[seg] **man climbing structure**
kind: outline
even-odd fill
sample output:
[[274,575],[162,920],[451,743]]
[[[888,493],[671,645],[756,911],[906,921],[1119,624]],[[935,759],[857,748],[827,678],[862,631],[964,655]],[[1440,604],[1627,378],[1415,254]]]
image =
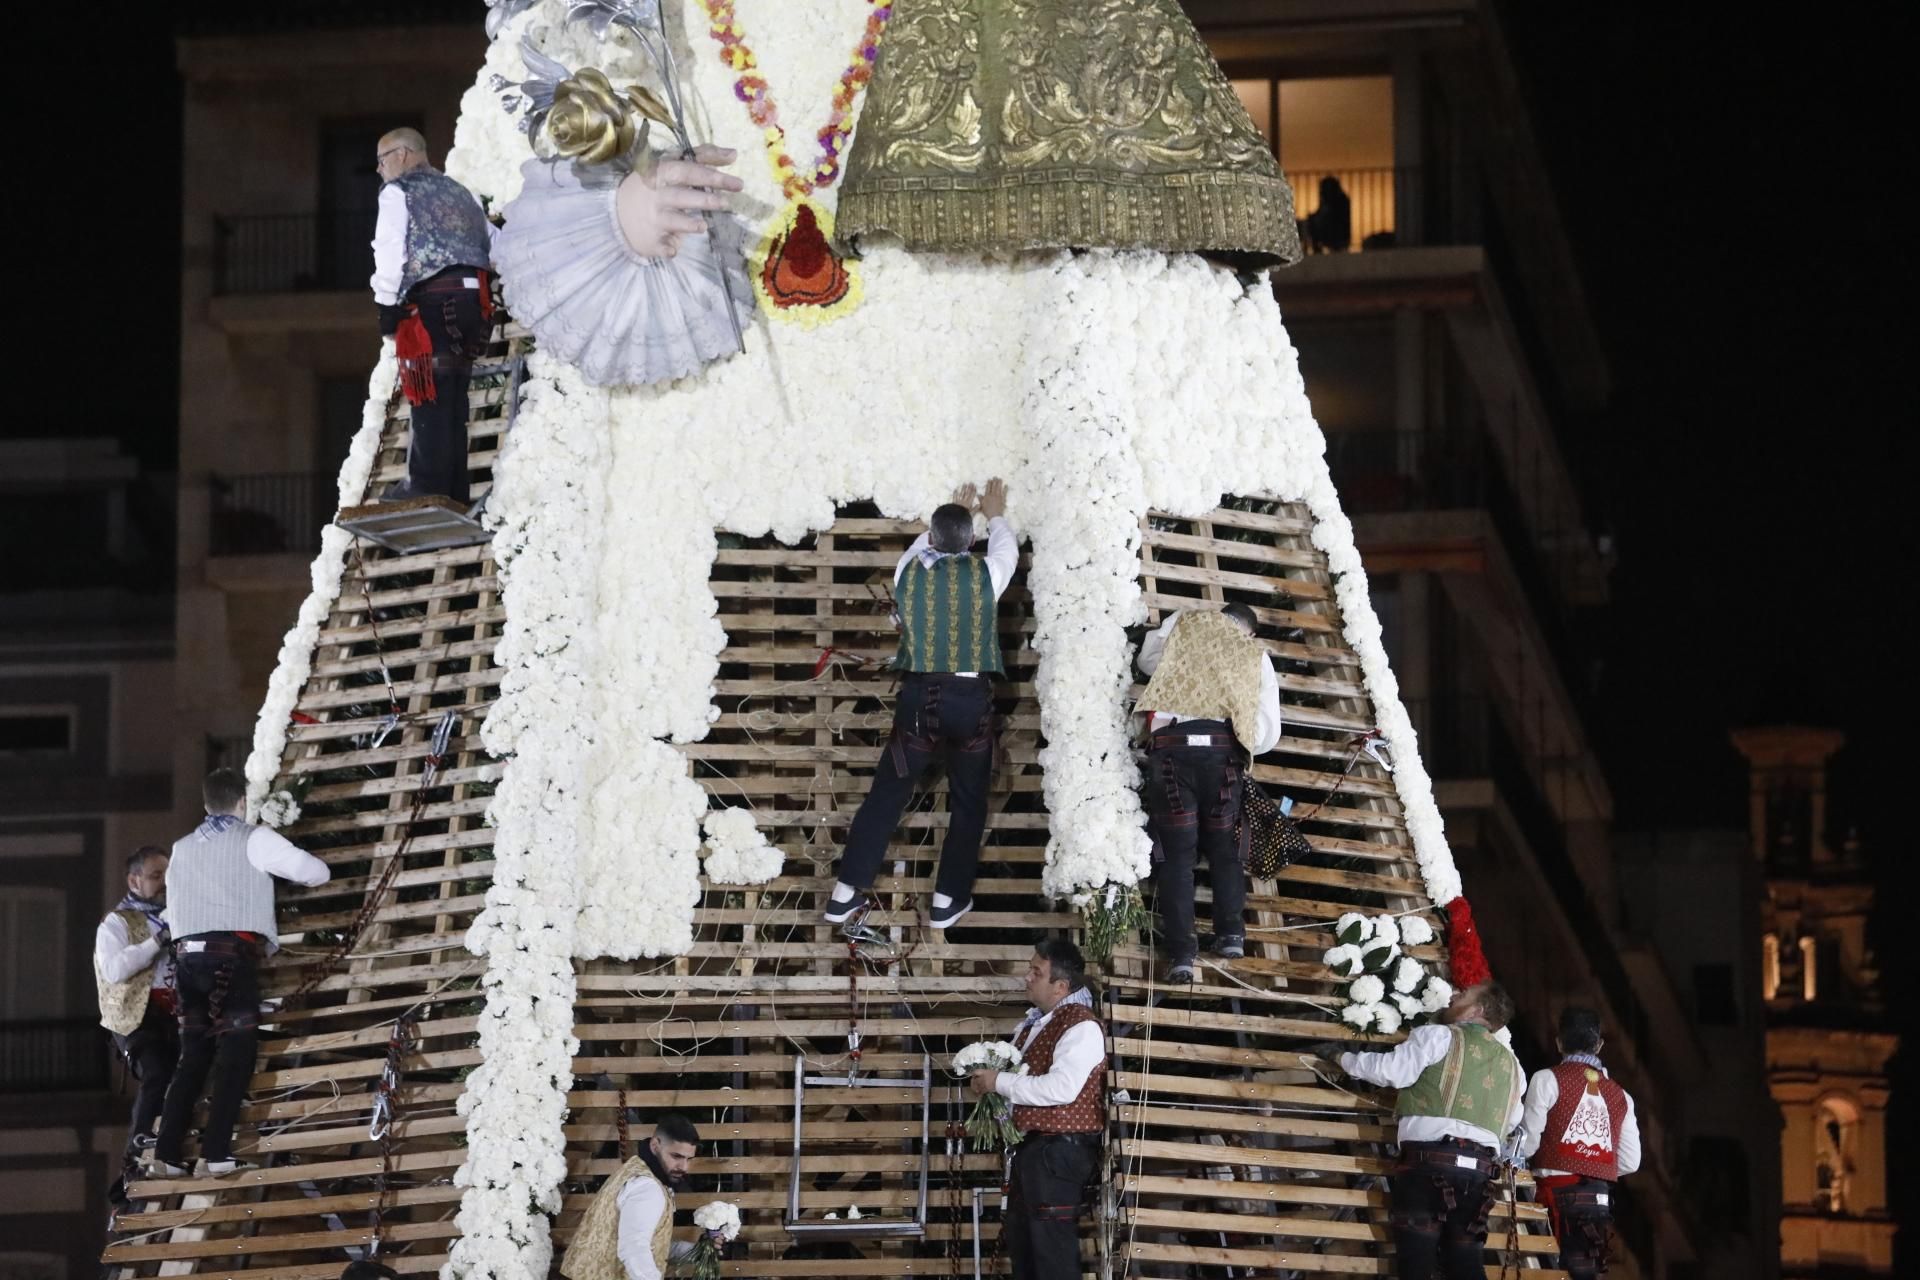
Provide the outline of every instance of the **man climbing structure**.
[[1634,1100],[1609,1075],[1599,1055],[1604,1044],[1598,1012],[1577,1006],[1565,1009],[1559,1019],[1557,1042],[1563,1057],[1559,1065],[1534,1073],[1525,1097],[1523,1122],[1512,1153],[1519,1159],[1535,1161],[1533,1172],[1540,1202],[1548,1206],[1564,1269],[1572,1280],[1596,1280],[1607,1273],[1613,1183],[1638,1169],[1642,1153]]
[[431,166],[422,134],[403,127],[382,136],[375,162],[382,183],[373,242],[374,268],[370,283],[379,312],[381,335],[394,337],[402,389],[412,408],[406,478],[384,496],[391,501],[438,495],[464,506],[469,500],[467,457],[468,384],[474,359],[484,351],[492,319],[491,246],[494,229],[477,199],[464,186]]
[[257,969],[262,956],[278,949],[274,877],[312,887],[330,880],[328,864],[294,846],[272,829],[246,822],[247,782],[237,770],[222,767],[211,772],[202,784],[206,818],[195,831],[174,843],[166,875],[167,919],[172,929],[181,1030],[181,1056],[166,1096],[151,1168],[162,1177],[186,1176],[183,1144],[210,1069],[213,1077],[206,1125],[202,1131],[200,1172],[219,1178],[250,1166],[232,1158],[232,1132],[254,1064],[260,1005]]
[[1022,1073],[983,1069],[973,1073],[968,1086],[977,1097],[997,1092],[1013,1103],[1013,1121],[1024,1137],[1012,1153],[1011,1180],[1003,1230],[1014,1280],[1050,1280],[1081,1275],[1077,1222],[1087,1185],[1098,1177],[1106,1116],[1102,1080],[1106,1063],[1106,1040],[1085,981],[1085,962],[1077,947],[1066,938],[1044,937],[1036,944],[1025,982],[1033,1006],[1013,1033],[1013,1042],[1022,1052]]
[[137,1085],[121,1172],[110,1189],[109,1198],[116,1208],[124,1205],[126,1178],[136,1169],[139,1151],[150,1142],[180,1051],[169,932],[163,915],[168,857],[166,850],[149,845],[139,848],[127,858],[126,893],[96,928],[94,962],[102,1024],[113,1035],[114,1043]]
[[936,758],[945,758],[949,790],[949,825],[940,860],[929,923],[936,929],[950,928],[972,909],[972,891],[985,824],[994,745],[992,677],[1005,676],[998,632],[997,602],[1018,568],[1017,536],[1005,516],[1005,485],[995,477],[976,504],[987,518],[988,546],[985,556],[973,553],[975,492],[970,484],[934,512],[927,529],[901,557],[894,575],[895,618],[902,637],[894,665],[901,674],[892,730],[876,767],[871,788],[851,825],[831,900],[822,916],[829,924],[843,923],[864,906],[895,828],[919,777]]
[[672,1241],[676,1189],[682,1185],[698,1148],[698,1131],[689,1119],[676,1113],[660,1116],[652,1134],[633,1157],[603,1183],[578,1226],[562,1260],[560,1274],[568,1280],[663,1280],[671,1260],[692,1248]]
[[1150,679],[1136,706],[1148,716],[1149,745],[1144,796],[1161,860],[1155,871],[1155,892],[1169,959],[1168,982],[1192,983],[1199,950],[1194,915],[1196,861],[1204,851],[1210,868],[1215,953],[1230,960],[1244,955],[1245,880],[1233,834],[1244,782],[1243,750],[1252,758],[1271,750],[1282,732],[1278,680],[1265,649],[1254,636],[1256,617],[1247,605],[1235,603],[1218,610],[1181,610],[1169,616],[1142,644],[1137,665]]
[[1483,1259],[1495,1166],[1506,1136],[1521,1121],[1523,1074],[1515,1055],[1494,1035],[1513,1017],[1513,1001],[1497,983],[1487,982],[1458,992],[1438,1020],[1418,1027],[1392,1051],[1328,1053],[1341,1069],[1357,1079],[1400,1090],[1395,1107],[1400,1158],[1390,1184],[1390,1214],[1399,1280],[1484,1280]]

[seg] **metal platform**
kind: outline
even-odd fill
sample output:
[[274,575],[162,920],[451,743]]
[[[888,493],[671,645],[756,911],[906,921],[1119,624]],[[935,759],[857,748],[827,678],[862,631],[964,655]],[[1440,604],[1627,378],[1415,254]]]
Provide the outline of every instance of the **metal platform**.
[[424,552],[485,542],[490,535],[483,525],[471,516],[464,506],[444,496],[428,496],[389,502],[378,502],[342,509],[335,520],[340,527],[397,555]]

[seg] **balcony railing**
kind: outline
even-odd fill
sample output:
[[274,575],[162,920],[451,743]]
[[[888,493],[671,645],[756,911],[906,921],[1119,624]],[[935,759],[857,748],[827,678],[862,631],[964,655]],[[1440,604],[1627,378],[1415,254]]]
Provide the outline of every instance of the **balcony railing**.
[[91,1018],[0,1021],[0,1093],[85,1090],[106,1088],[108,1083],[109,1050],[105,1031]]
[[376,215],[370,208],[326,213],[236,216],[215,218],[213,291],[216,295],[365,289],[372,269],[371,243]]
[[1486,433],[1476,429],[1464,437],[1388,430],[1333,430],[1327,434],[1327,458],[1345,507],[1352,515],[1456,509],[1483,509],[1500,538],[1522,593],[1532,602],[1535,619],[1577,700],[1585,700],[1585,658],[1575,637],[1570,602],[1574,592],[1574,558],[1566,550],[1573,542],[1592,540],[1584,528],[1541,529],[1530,513],[1549,509],[1544,495],[1536,491],[1526,503]]
[[[1289,169],[1284,174],[1293,190],[1296,216],[1301,222],[1303,248],[1308,252],[1347,252],[1391,247],[1402,241],[1402,211],[1415,207],[1414,193],[1421,174],[1418,168]],[[1347,215],[1344,226],[1337,214],[1337,202],[1329,203],[1336,191],[1347,200]]]
[[310,554],[318,550],[321,530],[332,517],[338,501],[334,478],[316,473],[279,473],[211,478],[209,553],[214,556],[290,553]]

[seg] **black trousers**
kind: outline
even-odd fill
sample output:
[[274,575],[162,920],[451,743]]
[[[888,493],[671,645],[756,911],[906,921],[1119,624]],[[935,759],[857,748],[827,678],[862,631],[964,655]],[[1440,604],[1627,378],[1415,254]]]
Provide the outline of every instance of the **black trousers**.
[[1003,1228],[1013,1280],[1076,1280],[1081,1274],[1077,1220],[1086,1189],[1097,1173],[1100,1146],[1056,1137],[1034,1136],[1021,1143],[1014,1151],[1007,1207]]
[[[1424,1162],[1408,1164],[1403,1161],[1390,1183],[1390,1219],[1395,1245],[1398,1280],[1484,1280],[1484,1252],[1492,1193],[1490,1173]],[[1493,1152],[1476,1144],[1447,1142],[1403,1144],[1403,1156],[1424,1150],[1490,1159]]]
[[[1154,745],[1149,752],[1146,770],[1145,800],[1162,859],[1154,871],[1156,897],[1167,954],[1176,961],[1192,960],[1198,953],[1195,919],[1195,878],[1197,859],[1203,854],[1208,863],[1213,893],[1212,917],[1216,937],[1244,937],[1245,878],[1232,835],[1245,775],[1236,747]],[[1195,720],[1176,725],[1169,733],[1231,734],[1225,722]]]
[[411,440],[408,456],[408,479],[415,492],[445,495],[463,504],[469,501],[468,453],[468,388],[474,359],[485,350],[490,328],[482,316],[481,290],[464,288],[464,280],[478,278],[472,268],[455,267],[415,286],[407,299],[417,307],[433,349],[434,400],[411,406]]
[[1561,1266],[1571,1280],[1599,1280],[1607,1274],[1612,1220],[1610,1203],[1612,1184],[1602,1179],[1582,1178],[1575,1183],[1541,1188],[1540,1200],[1550,1208],[1553,1228],[1559,1245]]
[[[211,1161],[231,1158],[232,1131],[254,1067],[259,1016],[258,951],[230,935],[202,935],[201,939],[179,939],[176,944],[176,979],[180,1003],[181,1049],[178,1066],[167,1091],[155,1153],[159,1160],[181,1165],[184,1141],[210,1072],[212,1079],[207,1121],[202,1131],[201,1156]],[[189,943],[211,938],[222,950],[190,951]]]
[[[134,1164],[138,1153],[137,1139],[152,1134],[180,1055],[180,1036],[176,1017],[158,1002],[150,1000],[140,1024],[127,1035],[114,1034],[114,1041],[136,1083],[136,1089],[123,1160],[124,1165]],[[124,1179],[115,1179],[112,1198],[119,1199],[124,1187]]]
[[972,892],[985,825],[993,756],[992,677],[948,677],[905,674],[899,690],[892,733],[877,765],[870,791],[853,820],[836,876],[847,884],[864,889],[872,886],[895,828],[920,776],[937,759],[945,759],[949,790],[949,823],[935,889],[960,902]]

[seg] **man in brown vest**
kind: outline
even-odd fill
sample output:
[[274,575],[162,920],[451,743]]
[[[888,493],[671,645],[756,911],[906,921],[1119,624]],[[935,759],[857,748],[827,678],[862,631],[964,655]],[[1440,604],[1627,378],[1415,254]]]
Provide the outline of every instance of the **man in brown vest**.
[[1137,705],[1148,717],[1149,746],[1145,795],[1161,863],[1155,868],[1155,894],[1170,962],[1168,982],[1192,983],[1199,949],[1194,920],[1196,860],[1204,852],[1210,866],[1214,953],[1230,960],[1244,955],[1244,878],[1233,836],[1247,760],[1273,748],[1281,729],[1278,681],[1268,656],[1255,636],[1256,617],[1250,607],[1235,602],[1219,610],[1181,610],[1170,617],[1143,642],[1137,663],[1150,680]]
[[578,1227],[561,1263],[561,1275],[569,1280],[662,1280],[671,1259],[687,1251],[691,1246],[676,1247],[671,1238],[674,1213],[674,1193],[684,1181],[698,1147],[697,1129],[685,1116],[671,1112],[658,1118],[654,1132],[635,1155],[602,1185]]
[[1014,1043],[1022,1050],[1026,1073],[1016,1074],[984,1069],[973,1073],[969,1086],[977,1097],[997,1092],[1013,1103],[1013,1121],[1025,1136],[1015,1149],[1003,1231],[1014,1280],[1060,1280],[1081,1275],[1077,1221],[1086,1188],[1099,1173],[1106,1114],[1102,1084],[1106,1061],[1105,1038],[1086,986],[1084,961],[1076,945],[1064,938],[1044,937],[1037,943],[1027,972],[1026,991],[1034,1006],[1014,1033]]
[[137,1086],[121,1174],[110,1187],[109,1198],[116,1207],[124,1205],[127,1172],[137,1167],[139,1149],[153,1140],[153,1129],[181,1052],[172,979],[173,960],[168,948],[170,938],[163,914],[168,853],[156,845],[139,847],[127,860],[126,893],[96,929],[94,958],[102,1024],[112,1033],[114,1042]]

